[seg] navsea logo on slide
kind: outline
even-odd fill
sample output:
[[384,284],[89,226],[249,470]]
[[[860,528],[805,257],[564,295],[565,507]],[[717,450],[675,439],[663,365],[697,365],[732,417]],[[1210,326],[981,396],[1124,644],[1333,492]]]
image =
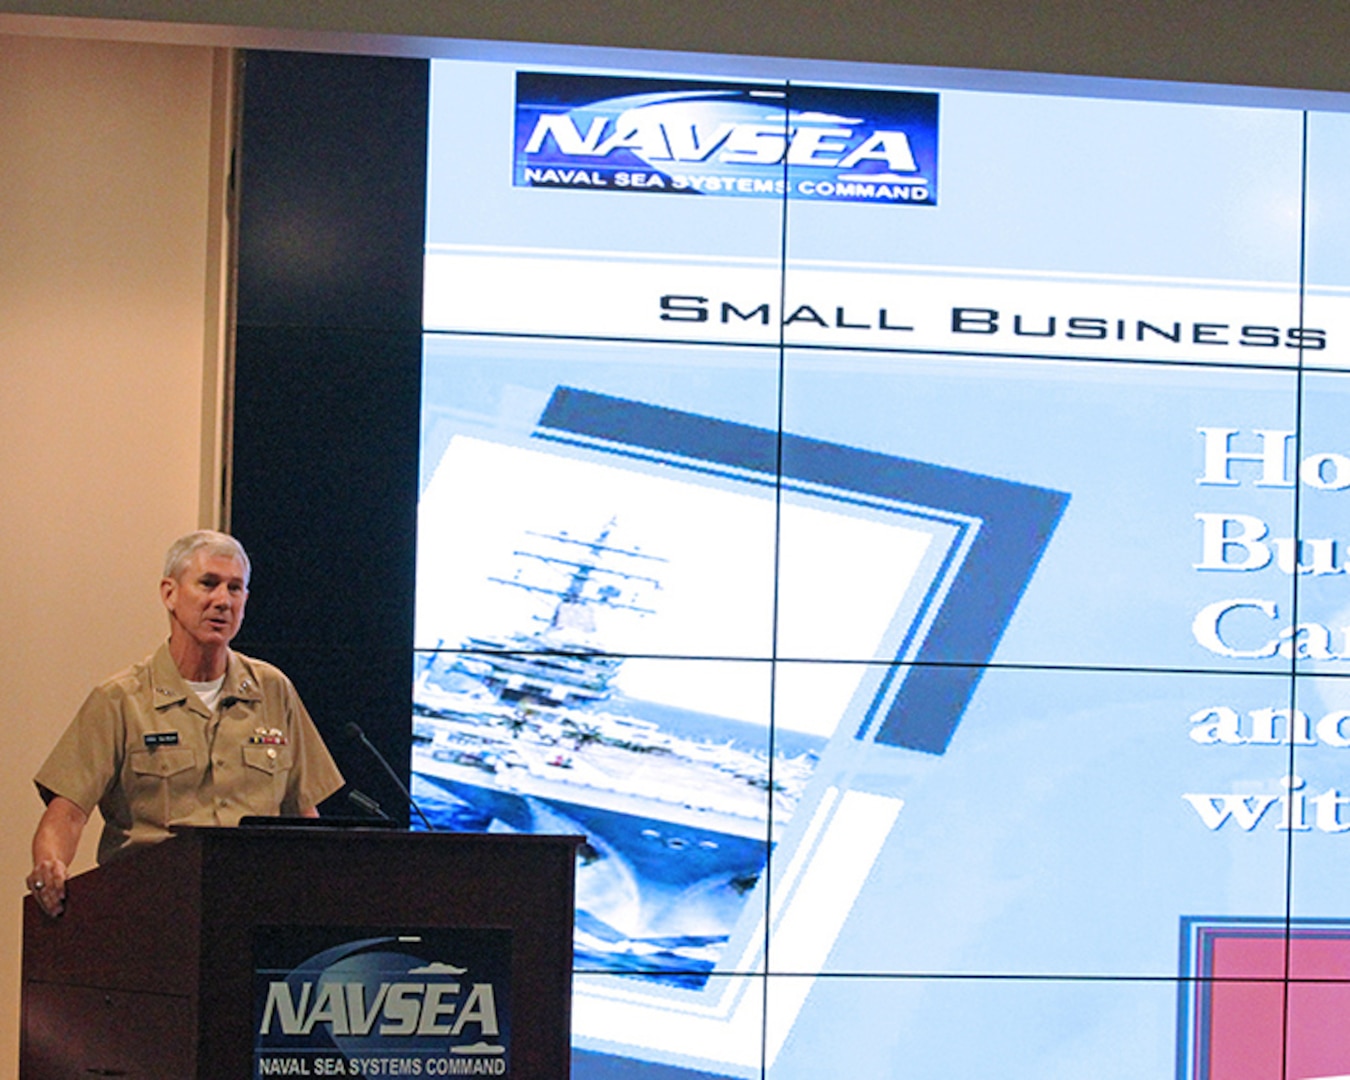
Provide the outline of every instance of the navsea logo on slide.
[[799,199],[903,205],[937,205],[937,93],[830,88],[792,85],[768,86],[521,72],[517,74],[514,179],[515,186],[669,193],[710,196]]

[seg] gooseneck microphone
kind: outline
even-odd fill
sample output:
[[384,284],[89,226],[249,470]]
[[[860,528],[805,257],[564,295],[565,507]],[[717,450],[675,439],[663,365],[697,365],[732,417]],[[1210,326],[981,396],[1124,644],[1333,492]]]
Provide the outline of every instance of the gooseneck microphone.
[[436,830],[393,768],[384,756],[369,740],[360,726],[354,722],[348,722],[344,728],[345,735],[352,741],[360,743],[375,759],[380,764],[408,805],[419,817],[427,831],[434,832]]

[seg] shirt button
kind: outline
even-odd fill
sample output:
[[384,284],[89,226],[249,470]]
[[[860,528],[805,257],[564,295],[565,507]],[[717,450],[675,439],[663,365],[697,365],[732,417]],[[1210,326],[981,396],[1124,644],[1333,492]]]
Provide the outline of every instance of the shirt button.
[[215,763],[216,767],[223,768],[226,766],[226,761],[223,759],[216,759]]

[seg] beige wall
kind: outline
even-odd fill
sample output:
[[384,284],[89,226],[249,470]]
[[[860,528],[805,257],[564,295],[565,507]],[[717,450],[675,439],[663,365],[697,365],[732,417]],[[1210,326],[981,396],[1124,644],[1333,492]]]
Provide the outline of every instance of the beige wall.
[[0,711],[0,816],[11,826],[0,834],[0,1076],[13,1075],[17,1052],[20,909],[30,836],[41,806],[28,779],[93,682],[148,652],[165,630],[157,598],[158,562],[171,539],[210,517],[215,491],[202,488],[203,464],[213,459],[215,375],[216,284],[211,205],[213,95],[227,58],[211,49],[0,36]]

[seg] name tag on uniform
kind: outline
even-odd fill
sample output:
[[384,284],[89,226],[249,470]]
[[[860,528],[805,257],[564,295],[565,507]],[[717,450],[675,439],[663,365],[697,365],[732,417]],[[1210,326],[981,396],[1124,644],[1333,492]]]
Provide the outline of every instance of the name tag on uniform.
[[176,730],[166,732],[149,732],[144,735],[144,745],[151,748],[166,745],[177,745],[179,742],[179,734]]

